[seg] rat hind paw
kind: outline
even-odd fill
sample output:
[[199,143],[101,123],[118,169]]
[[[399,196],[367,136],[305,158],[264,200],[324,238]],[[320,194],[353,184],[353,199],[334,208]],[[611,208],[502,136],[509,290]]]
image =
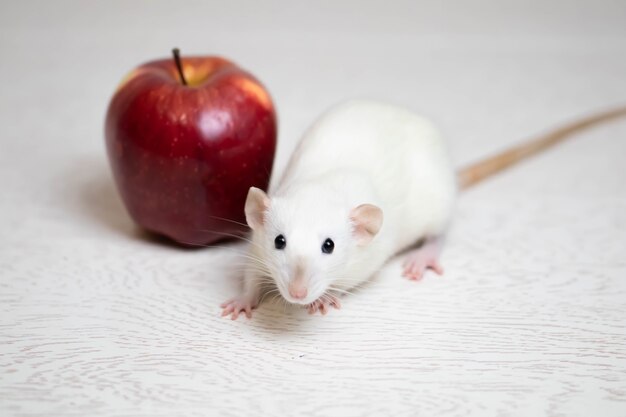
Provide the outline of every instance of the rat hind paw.
[[232,320],[236,320],[239,316],[240,313],[244,312],[247,318],[252,318],[252,310],[256,308],[258,304],[258,300],[256,300],[246,297],[236,297],[221,304],[220,306],[223,310],[221,315],[222,317],[230,315]]
[[430,251],[425,251],[422,249],[418,249],[413,251],[408,255],[403,264],[403,276],[411,280],[421,280],[427,269],[433,270],[436,274],[441,275],[443,274],[443,268],[438,260],[437,254]]
[[306,305],[309,314],[313,314],[319,311],[324,315],[330,310],[330,305],[336,309],[341,309],[341,304],[339,298],[330,294],[326,294],[310,304]]
[[411,280],[421,280],[426,270],[430,269],[439,275],[443,275],[443,269],[438,260],[440,254],[441,244],[441,237],[431,237],[429,238],[425,238],[421,246],[409,252],[403,264],[403,276]]

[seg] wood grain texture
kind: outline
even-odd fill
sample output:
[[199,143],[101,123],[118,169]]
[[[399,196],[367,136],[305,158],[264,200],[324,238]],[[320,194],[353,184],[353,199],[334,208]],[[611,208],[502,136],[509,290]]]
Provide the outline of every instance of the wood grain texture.
[[[219,317],[219,304],[237,291],[241,244],[198,250],[182,250],[149,239],[132,225],[115,191],[104,155],[102,125],[106,103],[121,76],[140,61],[167,55],[173,38],[184,51],[222,53],[252,69],[273,93],[281,117],[278,173],[301,132],[316,114],[342,97],[367,95],[402,103],[435,119],[449,138],[459,166],[585,113],[623,103],[626,93],[624,6],[616,3],[571,6],[569,2],[552,2],[539,12],[519,4],[509,12],[488,1],[495,17],[488,19],[468,6],[442,12],[435,1],[414,9],[411,2],[398,2],[398,9],[369,5],[356,14],[347,4],[306,11],[271,2],[259,10],[227,5],[194,4],[194,14],[164,2],[41,3],[17,2],[0,12],[0,52],[14,60],[0,62],[0,73],[5,81],[0,104],[0,416],[59,416],[288,415],[317,416],[626,416],[626,164],[626,122],[618,122],[582,133],[579,137],[467,192],[461,197],[443,257],[446,274],[414,283],[400,278],[400,259],[394,259],[368,284],[342,300],[343,308],[323,317],[277,303],[264,302],[252,320],[232,321]],[[76,57],[69,66],[58,57]],[[233,30],[234,22],[248,30]]]

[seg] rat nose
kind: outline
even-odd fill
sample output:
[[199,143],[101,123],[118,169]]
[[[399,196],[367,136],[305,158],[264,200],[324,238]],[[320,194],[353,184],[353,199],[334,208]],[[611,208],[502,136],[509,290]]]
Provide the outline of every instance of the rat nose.
[[297,286],[291,285],[289,287],[289,292],[290,296],[296,299],[304,299],[306,296],[308,292],[306,288],[301,286]]
[[300,257],[295,259],[294,265],[294,269],[293,274],[288,286],[288,291],[290,296],[297,300],[303,300],[307,295],[307,284],[308,280],[306,277],[306,258]]

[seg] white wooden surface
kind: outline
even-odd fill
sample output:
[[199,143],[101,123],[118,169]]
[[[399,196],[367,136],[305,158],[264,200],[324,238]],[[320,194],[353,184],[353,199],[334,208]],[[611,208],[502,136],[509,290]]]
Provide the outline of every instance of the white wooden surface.
[[252,321],[220,319],[218,304],[236,291],[237,244],[222,249],[182,250],[148,240],[131,224],[114,189],[103,149],[102,126],[106,103],[123,74],[141,61],[167,55],[173,45],[188,53],[221,53],[255,72],[273,92],[280,116],[280,142],[276,172],[280,172],[299,134],[320,111],[342,98],[363,96],[387,99],[427,114],[445,130],[459,165],[588,111],[626,102],[626,9],[623,2],[504,2],[488,0],[445,6],[439,2],[319,3],[309,8],[297,3],[253,2],[3,2],[0,6],[0,225],[0,416],[78,415],[82,416],[265,415],[626,416],[626,122],[622,121],[592,131],[463,195],[443,258],[446,276],[415,283],[401,279],[399,260],[394,260],[366,287],[343,300],[343,309],[321,318],[278,304],[263,304]]

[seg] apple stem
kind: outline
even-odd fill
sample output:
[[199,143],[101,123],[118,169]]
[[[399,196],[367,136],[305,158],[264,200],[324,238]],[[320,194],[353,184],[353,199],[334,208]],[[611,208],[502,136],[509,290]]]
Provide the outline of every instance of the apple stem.
[[180,57],[180,51],[178,48],[174,48],[172,51],[174,58],[175,63],[182,83],[183,85],[187,86],[187,82],[185,78],[183,73],[181,60]]

